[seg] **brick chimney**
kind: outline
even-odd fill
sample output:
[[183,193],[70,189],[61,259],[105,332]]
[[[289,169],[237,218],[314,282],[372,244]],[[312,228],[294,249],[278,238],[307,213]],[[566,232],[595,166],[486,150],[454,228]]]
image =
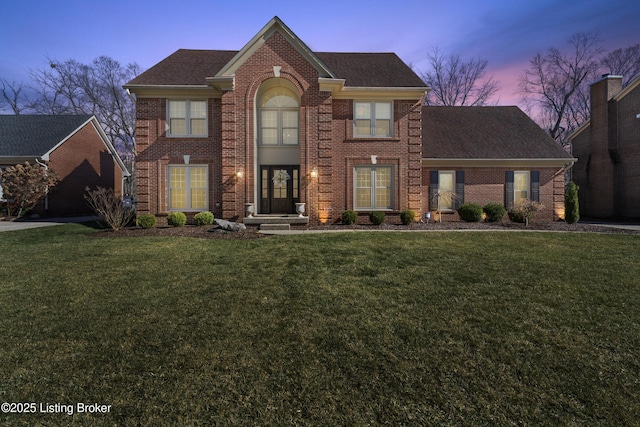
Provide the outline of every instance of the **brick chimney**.
[[605,218],[618,217],[621,213],[621,193],[622,189],[620,159],[617,143],[617,104],[611,100],[622,90],[622,76],[603,75],[601,79],[592,84],[590,90],[591,117],[590,122],[590,157],[588,166],[589,184],[589,201],[593,209],[592,215]]

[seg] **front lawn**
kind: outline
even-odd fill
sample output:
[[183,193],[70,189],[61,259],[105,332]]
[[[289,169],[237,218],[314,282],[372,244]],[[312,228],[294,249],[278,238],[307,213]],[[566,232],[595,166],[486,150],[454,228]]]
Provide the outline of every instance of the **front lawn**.
[[[402,233],[347,233],[275,237],[253,240],[210,240],[186,238],[95,238],[88,227],[73,224],[0,234],[0,402],[37,403],[36,414],[0,413],[0,425],[329,425],[603,425],[635,425],[640,417],[640,242],[639,236],[568,233],[471,232]],[[77,413],[77,403],[112,405],[107,413]],[[74,408],[73,414],[45,410],[57,404]]]

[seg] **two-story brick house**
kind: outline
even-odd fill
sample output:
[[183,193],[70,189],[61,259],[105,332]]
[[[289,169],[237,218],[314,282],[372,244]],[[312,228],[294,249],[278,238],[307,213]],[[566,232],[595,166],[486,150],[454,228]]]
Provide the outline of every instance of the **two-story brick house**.
[[[160,217],[171,211],[194,212],[210,209],[217,217],[253,223],[265,222],[275,216],[291,215],[290,222],[333,222],[348,208],[365,215],[373,210],[384,210],[391,218],[407,208],[423,214],[429,207],[429,190],[434,184],[424,177],[433,169],[423,151],[423,104],[428,88],[412,70],[393,53],[339,53],[313,52],[276,16],[239,51],[203,50],[179,50],[128,83],[125,88],[137,97],[137,206],[140,213],[152,213]],[[551,166],[558,170],[571,163],[571,157],[559,149]],[[508,165],[493,163],[484,166],[499,168],[503,181]],[[305,204],[303,218],[295,218],[297,204]],[[549,144],[548,139],[534,142],[533,153],[537,144]],[[446,170],[460,170],[449,163]],[[558,179],[554,174],[549,192]],[[523,114],[520,120],[530,120]]]
[[570,136],[574,155],[579,159],[573,169],[573,179],[580,187],[579,196],[581,215],[599,218],[640,218],[640,77],[623,87],[623,76],[606,75],[591,85],[590,92],[590,120],[586,122]]

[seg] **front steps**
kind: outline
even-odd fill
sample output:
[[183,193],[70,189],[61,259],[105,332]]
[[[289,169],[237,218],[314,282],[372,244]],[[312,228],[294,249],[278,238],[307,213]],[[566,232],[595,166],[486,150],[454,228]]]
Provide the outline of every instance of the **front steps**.
[[291,229],[290,224],[273,224],[263,223],[265,224],[260,224],[259,229],[261,231],[288,231]]
[[244,217],[242,222],[247,226],[252,225],[260,225],[262,230],[262,225],[306,225],[309,221],[309,217],[305,216],[301,217],[295,214],[289,215],[256,215],[249,217]]

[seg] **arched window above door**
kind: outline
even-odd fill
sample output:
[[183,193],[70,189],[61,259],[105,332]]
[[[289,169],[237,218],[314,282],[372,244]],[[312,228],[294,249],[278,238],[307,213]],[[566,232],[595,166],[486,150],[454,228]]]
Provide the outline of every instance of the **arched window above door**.
[[293,92],[287,88],[283,87],[274,87],[269,89],[263,94],[262,99],[261,107],[266,108],[298,108],[298,103],[297,98]]
[[260,145],[265,146],[295,146],[299,144],[298,136],[299,122],[299,102],[294,92],[287,88],[282,86],[277,86],[266,90],[262,95],[260,101]]

